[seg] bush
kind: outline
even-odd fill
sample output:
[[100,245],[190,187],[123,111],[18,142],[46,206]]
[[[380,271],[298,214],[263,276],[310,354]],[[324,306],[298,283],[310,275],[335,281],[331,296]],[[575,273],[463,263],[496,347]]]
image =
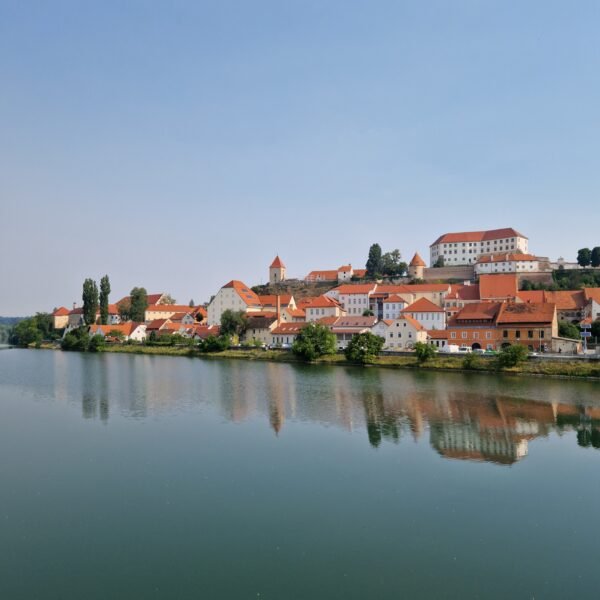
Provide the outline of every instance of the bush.
[[481,365],[481,360],[476,354],[472,353],[468,353],[464,357],[462,365],[464,369],[470,370],[474,370],[478,369]]
[[417,342],[415,345],[415,352],[417,359],[419,363],[423,363],[431,359],[435,355],[436,351],[432,345],[421,342]]
[[87,351],[90,339],[88,332],[86,327],[81,327],[68,332],[61,341],[61,349],[68,351]]
[[309,323],[298,335],[292,347],[294,354],[304,360],[309,361],[315,360],[324,355],[335,354],[336,350],[336,337],[326,326],[315,323]]
[[368,364],[373,363],[381,351],[385,342],[382,337],[375,335],[370,332],[363,333],[354,335],[352,339],[345,350],[345,356],[348,361],[364,364]]
[[88,347],[88,351],[92,352],[96,352],[101,351],[104,347],[106,342],[104,336],[97,334],[89,339]]
[[565,321],[560,321],[558,329],[559,336],[561,337],[579,340],[580,339],[580,332],[579,328],[575,325],[569,322]]
[[228,349],[231,343],[229,336],[218,336],[211,335],[206,338],[200,341],[198,347],[200,351],[204,353],[215,352],[221,352]]
[[525,361],[528,355],[528,350],[525,346],[519,345],[513,345],[506,348],[502,349],[497,358],[497,364],[499,368],[507,368],[514,367]]

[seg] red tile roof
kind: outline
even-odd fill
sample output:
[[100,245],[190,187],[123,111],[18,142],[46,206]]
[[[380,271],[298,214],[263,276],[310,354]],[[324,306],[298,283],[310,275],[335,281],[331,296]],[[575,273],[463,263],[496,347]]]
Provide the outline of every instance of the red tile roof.
[[348,272],[352,271],[352,266],[350,265],[343,265],[338,268],[338,272]]
[[191,313],[192,309],[187,305],[165,304],[158,304],[154,305],[148,305],[146,312],[162,312],[181,313],[179,312],[187,313]]
[[374,316],[341,316],[336,319],[334,325],[337,327],[370,327],[374,326],[378,319]]
[[278,255],[277,255],[270,266],[270,268],[285,268],[285,266],[283,262]]
[[518,291],[517,298],[523,302],[545,302],[544,295],[544,290],[528,290],[526,291]]
[[242,282],[238,280],[233,280],[223,286],[223,288],[232,288],[236,291],[239,296],[247,305],[252,306],[260,306],[260,301],[258,295]]
[[366,269],[354,269],[354,276],[358,278],[362,278],[365,277],[367,272]]
[[316,270],[311,272],[306,276],[305,280],[310,281],[320,280],[321,281],[337,281],[338,277],[338,270]]
[[445,312],[444,309],[438,306],[429,300],[425,298],[421,298],[405,308],[400,312],[409,314],[410,313],[420,313],[441,312]]
[[389,296],[383,300],[383,303],[402,303],[407,304],[406,300],[405,300],[401,297],[397,295],[394,294]]
[[516,299],[518,292],[518,278],[516,274],[486,274],[479,277],[479,282],[480,296],[481,300],[496,299]]
[[465,321],[470,321],[474,320],[479,321],[493,321],[500,310],[501,303],[497,302],[476,302],[464,306],[457,315],[451,319],[448,326],[459,325]]
[[493,254],[480,256],[477,261],[478,264],[505,262],[537,261],[539,259],[535,256],[530,254],[501,253],[499,254]]
[[552,323],[555,313],[555,305],[551,303],[502,303],[500,309],[496,322],[498,324],[543,323]]
[[161,329],[168,321],[168,319],[153,319],[147,326],[147,331],[156,330],[154,331]]
[[428,338],[433,339],[448,339],[449,335],[447,330],[428,330],[427,333]]
[[450,293],[446,296],[446,300],[456,299],[461,300],[467,301],[480,300],[480,290],[478,284],[463,285],[465,284],[452,284]]
[[52,314],[52,316],[67,316],[70,312],[67,308],[63,307],[58,307]]
[[409,266],[419,266],[426,267],[426,263],[425,262],[420,256],[417,251],[411,260]]
[[557,310],[580,310],[586,305],[586,295],[584,290],[571,290],[551,291],[534,290],[530,291],[522,291],[518,292],[518,299],[525,303],[549,303],[556,304]]
[[600,303],[600,288],[584,288],[583,292],[584,290],[585,297],[587,301],[592,300],[597,303]]
[[[161,298],[163,297],[164,293],[159,293],[161,294],[148,294],[147,297],[147,301],[149,305],[151,305],[158,304]],[[115,304],[118,305],[124,302],[130,302],[131,297],[129,296],[125,296]]]
[[425,330],[424,326],[415,319],[406,313],[405,315],[401,315],[399,319],[397,320],[404,320],[410,324],[418,331],[423,331]]
[[[259,301],[263,307],[267,306],[276,308],[277,304],[277,295],[274,294],[270,295],[258,295]],[[288,294],[284,295],[279,295],[281,308],[287,307],[290,303],[292,299],[292,296]]]
[[333,299],[327,296],[323,295],[313,299],[310,303],[304,306],[304,310],[307,310],[311,308],[339,308],[340,304]]
[[471,242],[478,242],[499,239],[519,237],[529,239],[512,228],[503,228],[494,230],[466,232],[448,233],[442,235],[429,247],[442,243]]
[[341,295],[360,294],[362,295],[367,294],[375,290],[376,284],[345,284],[334,289]]
[[299,333],[302,329],[309,325],[305,322],[289,322],[285,323],[281,322],[272,332],[274,334],[286,334],[291,335]]

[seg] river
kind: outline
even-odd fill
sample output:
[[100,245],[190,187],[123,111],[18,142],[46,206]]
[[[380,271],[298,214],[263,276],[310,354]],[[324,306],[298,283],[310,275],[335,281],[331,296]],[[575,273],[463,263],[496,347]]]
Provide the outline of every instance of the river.
[[0,353],[0,599],[204,598],[217,599],[557,598],[597,596],[600,478],[600,383],[475,374],[420,372],[167,357],[13,350]]

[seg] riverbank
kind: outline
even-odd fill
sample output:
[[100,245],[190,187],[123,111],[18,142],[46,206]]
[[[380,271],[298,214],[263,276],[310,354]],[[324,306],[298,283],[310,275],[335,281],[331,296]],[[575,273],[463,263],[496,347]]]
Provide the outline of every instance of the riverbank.
[[[600,362],[567,360],[554,361],[548,360],[529,360],[517,366],[498,370],[493,359],[479,358],[473,362],[471,368],[464,368],[464,356],[442,356],[438,355],[424,363],[419,363],[413,356],[391,356],[387,355],[378,357],[371,366],[385,368],[471,372],[505,373],[519,375],[600,380]],[[125,345],[121,346],[107,346],[101,351],[119,353],[194,357],[210,360],[227,359],[268,361],[272,362],[299,363],[303,362],[290,352],[282,351],[254,349],[227,350],[219,353],[201,353],[191,348]],[[323,356],[316,360],[313,364],[352,366],[341,354]]]

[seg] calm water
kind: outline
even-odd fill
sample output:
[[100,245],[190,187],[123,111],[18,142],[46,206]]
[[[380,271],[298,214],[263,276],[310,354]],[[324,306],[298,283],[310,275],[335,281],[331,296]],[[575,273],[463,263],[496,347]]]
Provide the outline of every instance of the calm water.
[[599,596],[600,482],[600,384],[488,376],[286,365],[142,356],[72,354],[46,351],[0,351],[0,598],[86,599],[191,598],[305,599],[468,598],[595,598]]

